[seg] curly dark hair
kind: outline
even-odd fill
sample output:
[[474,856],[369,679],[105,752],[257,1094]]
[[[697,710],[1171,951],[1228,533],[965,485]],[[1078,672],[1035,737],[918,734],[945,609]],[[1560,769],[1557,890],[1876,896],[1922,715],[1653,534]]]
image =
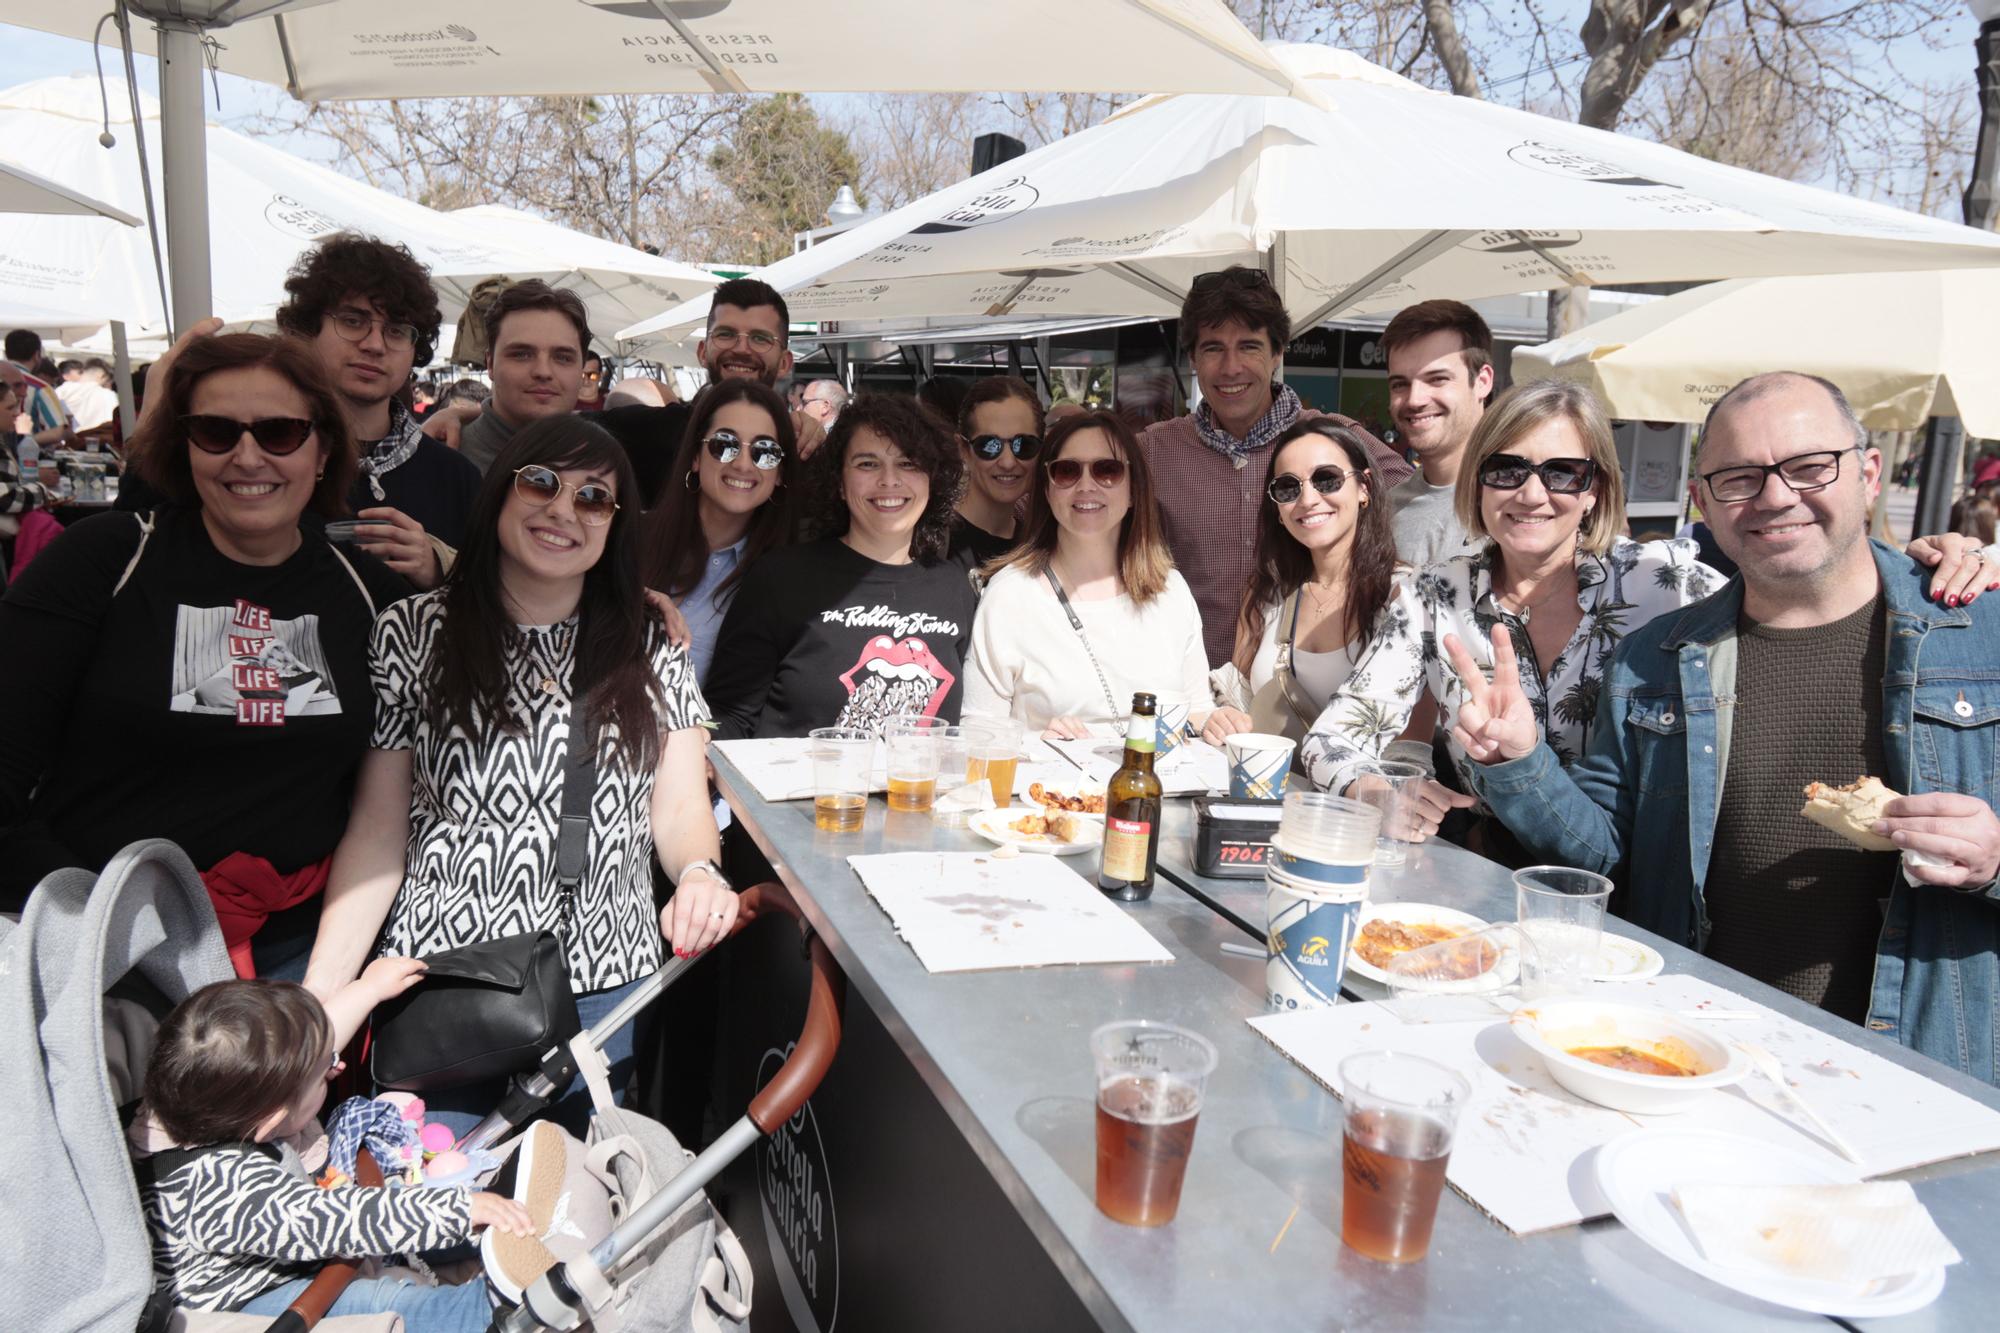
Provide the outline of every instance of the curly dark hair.
[[330,236],[299,257],[284,283],[289,300],[275,312],[279,328],[309,339],[318,337],[325,317],[346,297],[357,296],[373,302],[388,320],[411,323],[417,331],[414,365],[426,365],[434,354],[443,316],[427,269],[406,246],[343,231]]
[[869,429],[889,440],[926,473],[930,498],[911,539],[910,554],[918,563],[936,564],[946,557],[955,510],[965,482],[965,467],[960,449],[942,425],[913,398],[902,395],[878,392],[859,395],[841,412],[830,435],[810,461],[802,488],[802,507],[810,538],[845,535],[852,519],[841,487],[848,448],[858,430]]
[[1239,265],[1198,275],[1194,280],[1179,315],[1179,338],[1182,354],[1191,354],[1203,328],[1211,328],[1234,321],[1253,331],[1267,335],[1274,353],[1282,355],[1291,337],[1290,316],[1267,274],[1260,269]]

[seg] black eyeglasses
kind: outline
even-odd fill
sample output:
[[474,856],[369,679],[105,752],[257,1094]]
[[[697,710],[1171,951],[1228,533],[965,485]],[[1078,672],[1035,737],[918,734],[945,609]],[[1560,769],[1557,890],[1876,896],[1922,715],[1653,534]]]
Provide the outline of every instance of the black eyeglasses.
[[1003,452],[1010,450],[1017,460],[1030,460],[1037,456],[1043,445],[1043,438],[1030,432],[1007,437],[991,434],[985,434],[973,437],[966,442],[979,459],[990,462],[1000,457]]
[[296,452],[312,435],[315,427],[312,420],[280,417],[266,418],[247,422],[224,416],[208,414],[190,414],[182,417],[181,421],[191,443],[209,454],[227,454],[235,449],[247,431],[262,451],[273,456],[285,456]]
[[[711,457],[724,466],[734,461],[743,452],[743,441],[732,430],[720,429],[710,434],[704,441],[704,446]],[[768,471],[778,467],[786,455],[783,446],[772,437],[760,436],[751,440],[748,445],[750,460],[758,470]]]
[[[1080,482],[1085,472],[1086,464],[1081,460],[1064,458],[1051,461],[1047,466],[1048,475],[1052,485],[1064,489],[1072,488]],[[1087,465],[1092,481],[1103,487],[1113,487],[1125,480],[1128,465],[1123,461],[1113,458],[1091,459]]]
[[1849,452],[1860,452],[1858,445],[1846,449],[1802,454],[1768,465],[1748,465],[1719,469],[1700,475],[1717,503],[1743,503],[1755,498],[1762,493],[1770,476],[1775,473],[1794,493],[1806,493],[1826,488],[1838,480],[1842,457]]
[[382,319],[351,309],[333,311],[329,317],[338,335],[349,343],[363,342],[372,328],[380,326],[385,347],[395,350],[407,350],[414,346],[417,334],[415,326],[409,323]]
[[516,495],[534,507],[544,507],[552,503],[567,489],[574,493],[573,510],[580,522],[589,526],[603,526],[609,522],[619,507],[610,488],[593,481],[576,487],[564,481],[556,471],[542,465],[527,465],[515,470],[514,481]]
[[1272,478],[1267,487],[1267,494],[1274,503],[1282,505],[1292,504],[1300,499],[1307,481],[1317,493],[1323,496],[1336,494],[1344,488],[1347,478],[1358,474],[1353,470],[1341,469],[1330,464],[1313,469],[1306,482],[1289,473]]
[[1556,458],[1537,464],[1512,454],[1493,454],[1480,464],[1478,476],[1482,485],[1497,490],[1514,490],[1523,486],[1531,475],[1539,478],[1545,490],[1551,494],[1579,494],[1590,489],[1596,475],[1596,462],[1586,458]]

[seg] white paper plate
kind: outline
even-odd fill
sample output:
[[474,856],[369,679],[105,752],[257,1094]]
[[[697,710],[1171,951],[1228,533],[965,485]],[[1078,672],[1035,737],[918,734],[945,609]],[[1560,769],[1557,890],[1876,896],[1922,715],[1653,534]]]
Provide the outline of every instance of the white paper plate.
[[1011,846],[1025,852],[1059,855],[1071,855],[1096,849],[1101,845],[1103,822],[1100,816],[1073,814],[1082,824],[1086,837],[1076,842],[1060,842],[1046,835],[1025,835],[1014,830],[1008,825],[1026,815],[1040,813],[1040,807],[1031,806],[1024,808],[1019,804],[1008,809],[986,809],[972,816],[967,826],[983,838],[1002,846]]
[[1765,1275],[1716,1265],[1703,1255],[1670,1195],[1676,1185],[1724,1181],[1734,1184],[1846,1184],[1862,1179],[1851,1167],[1755,1138],[1698,1130],[1639,1129],[1611,1141],[1597,1151],[1594,1164],[1597,1181],[1618,1220],[1660,1254],[1697,1274],[1735,1291],[1787,1308],[1833,1316],[1871,1318],[1906,1314],[1931,1304],[1944,1289],[1944,1268],[1875,1282],[1861,1292],[1843,1285]]
[[1658,975],[1664,970],[1665,960],[1659,951],[1640,941],[1607,933],[1602,936],[1599,969],[1591,979],[1601,981],[1625,981],[1645,979]]
[[[1437,905],[1409,902],[1386,902],[1366,904],[1355,926],[1357,943],[1362,929],[1373,920],[1385,920],[1401,924],[1443,925],[1461,928],[1467,934],[1484,928],[1489,923],[1469,913]],[[1350,946],[1347,968],[1350,972],[1386,986],[1390,980],[1388,973],[1365,960]]]

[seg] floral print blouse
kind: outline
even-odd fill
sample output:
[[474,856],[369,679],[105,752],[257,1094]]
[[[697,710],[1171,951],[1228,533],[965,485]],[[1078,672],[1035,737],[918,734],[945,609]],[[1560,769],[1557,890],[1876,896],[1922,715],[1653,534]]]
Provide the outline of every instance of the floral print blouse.
[[[1565,767],[1584,754],[1594,719],[1599,689],[1621,638],[1660,614],[1690,605],[1720,589],[1727,580],[1696,559],[1696,543],[1686,540],[1635,542],[1621,540],[1606,555],[1577,554],[1578,603],[1583,615],[1565,648],[1548,664],[1539,663],[1527,632],[1528,615],[1503,610],[1492,588],[1495,546],[1398,576],[1394,595],[1380,616],[1370,643],[1344,686],[1334,695],[1302,744],[1301,755],[1316,787],[1337,792],[1372,765],[1403,730],[1426,685],[1439,705],[1440,726],[1448,735],[1467,692],[1442,648],[1446,634],[1456,634],[1490,678],[1492,666],[1491,627],[1497,622],[1507,625],[1520,660],[1521,681],[1545,740]],[[1469,792],[1471,763],[1454,739],[1449,750]]]

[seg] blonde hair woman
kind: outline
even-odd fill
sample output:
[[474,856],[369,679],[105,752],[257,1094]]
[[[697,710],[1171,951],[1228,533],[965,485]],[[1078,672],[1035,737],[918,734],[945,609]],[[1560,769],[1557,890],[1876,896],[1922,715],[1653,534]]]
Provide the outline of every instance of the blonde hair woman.
[[[1398,596],[1368,651],[1311,729],[1301,751],[1314,782],[1325,789],[1343,790],[1400,735],[1427,685],[1447,731],[1466,693],[1445,655],[1443,641],[1449,634],[1465,644],[1483,671],[1492,669],[1491,626],[1504,625],[1520,654],[1522,678],[1543,736],[1565,766],[1584,753],[1603,676],[1621,638],[1656,615],[1693,603],[1722,586],[1723,578],[1697,560],[1693,541],[1627,541],[1623,480],[1605,411],[1587,388],[1559,381],[1540,381],[1508,391],[1488,409],[1474,433],[1458,483],[1456,511],[1470,538],[1484,547],[1399,580]],[[1488,818],[1475,831],[1475,848],[1503,861],[1519,859],[1511,838]],[[1450,752],[1462,774],[1469,761],[1454,740]],[[1406,743],[1399,751],[1430,751]]]

